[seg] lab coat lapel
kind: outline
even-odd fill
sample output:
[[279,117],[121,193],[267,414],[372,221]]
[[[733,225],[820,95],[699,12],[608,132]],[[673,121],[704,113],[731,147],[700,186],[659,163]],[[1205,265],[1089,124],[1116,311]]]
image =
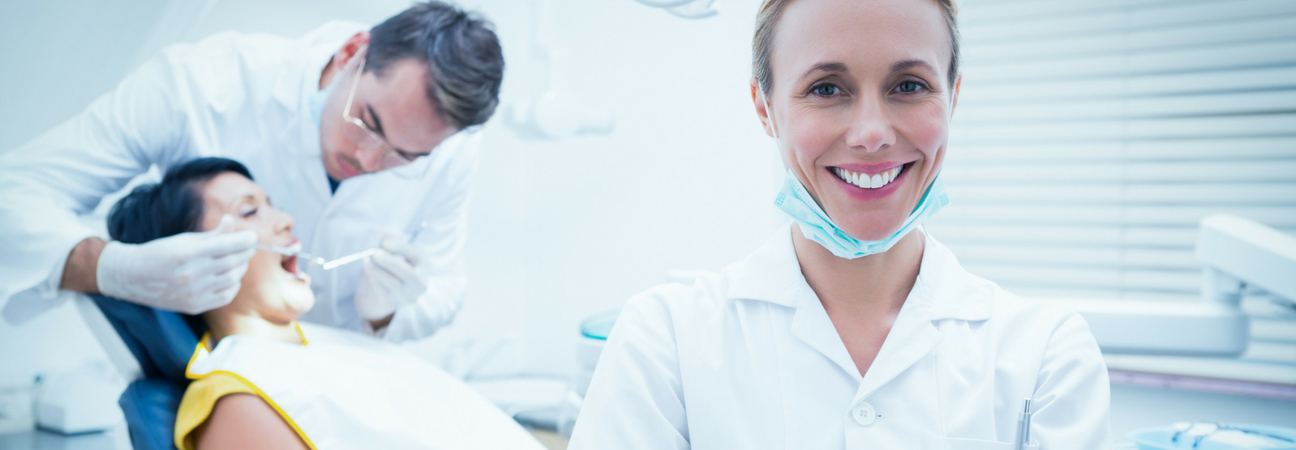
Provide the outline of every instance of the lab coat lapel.
[[876,357],[864,376],[856,395],[857,401],[865,398],[895,378],[932,352],[942,340],[942,335],[931,322],[924,291],[921,283],[915,283],[915,288],[911,291]]
[[970,276],[959,264],[950,250],[922,230],[925,244],[919,275],[879,353],[865,375],[857,395],[857,400],[867,397],[924,358],[942,342],[943,336],[933,322],[937,320],[952,319],[971,321],[987,320],[990,313],[990,295],[985,292],[983,287],[970,281]]
[[795,309],[791,327],[792,334],[839,366],[854,379],[859,380],[860,376],[820,301],[803,277],[791,240],[791,227],[787,225],[779,229],[771,240],[751,254],[748,258],[725,269],[723,274],[731,280],[726,291],[729,298],[765,301]]
[[793,335],[828,358],[857,381],[862,379],[844,344],[816,294],[803,282],[806,291],[797,295],[798,306],[792,322],[791,331]]

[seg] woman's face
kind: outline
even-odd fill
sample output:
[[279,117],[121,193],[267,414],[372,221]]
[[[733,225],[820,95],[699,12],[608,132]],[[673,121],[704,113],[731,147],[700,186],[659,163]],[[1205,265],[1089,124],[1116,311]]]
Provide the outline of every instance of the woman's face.
[[[313,306],[314,297],[309,284],[309,277],[298,270],[296,258],[258,249],[250,261],[248,269],[241,281],[241,288],[230,306],[240,311],[256,314],[265,319],[281,323],[293,320]],[[261,188],[251,180],[237,173],[227,172],[212,178],[202,189],[204,209],[201,228],[208,231],[217,227],[223,215],[228,214],[234,217],[236,230],[254,230],[260,243],[278,247],[286,247],[298,241],[292,235],[293,219],[287,214],[272,207]]]
[[951,43],[942,9],[932,0],[805,0],[789,3],[778,22],[771,48],[772,87],[766,99],[752,81],[755,106],[768,134],[777,138],[786,164],[835,223],[854,238],[865,240],[884,239],[895,232],[915,207],[940,169],[958,85],[949,86],[947,73],[952,54]]

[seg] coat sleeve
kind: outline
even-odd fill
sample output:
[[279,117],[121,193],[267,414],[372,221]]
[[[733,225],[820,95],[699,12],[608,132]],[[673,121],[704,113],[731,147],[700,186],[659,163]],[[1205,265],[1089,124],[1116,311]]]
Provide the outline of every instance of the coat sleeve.
[[1055,329],[1047,345],[1034,392],[1031,431],[1032,440],[1039,441],[1041,449],[1113,449],[1110,425],[1110,387],[1108,373],[1099,348],[1084,319],[1076,313],[1071,314]]
[[690,445],[675,330],[670,312],[662,298],[651,291],[631,299],[621,313],[601,355],[575,426],[569,448],[573,450],[611,449],[689,449]]
[[151,60],[124,79],[115,89],[94,101],[83,112],[33,140],[0,156],[0,253],[0,305],[7,304],[10,298],[22,292],[24,300],[33,297],[53,298],[56,292],[47,285],[59,277],[51,272],[60,269],[70,250],[83,239],[102,234],[102,229],[80,222],[79,215],[92,211],[105,196],[120,189],[133,178],[149,169],[153,164],[174,158],[183,145],[187,124],[177,101],[178,96],[173,66],[164,55]]
[[[478,132],[461,132],[448,139],[432,153],[437,154],[432,160],[420,162],[429,165],[421,179],[427,184],[418,187],[427,193],[412,220],[410,231],[418,230],[414,243],[422,252],[426,262],[432,265],[432,273],[428,280],[427,289],[417,302],[399,307],[381,336],[385,341],[398,342],[429,337],[452,322],[465,301],[467,284],[463,266],[464,250],[467,234],[468,201],[482,135]],[[419,167],[403,167],[395,170],[419,169]]]

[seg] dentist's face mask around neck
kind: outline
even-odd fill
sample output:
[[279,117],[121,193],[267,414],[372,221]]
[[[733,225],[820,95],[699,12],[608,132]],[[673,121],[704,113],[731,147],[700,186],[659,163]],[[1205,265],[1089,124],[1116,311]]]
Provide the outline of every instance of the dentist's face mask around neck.
[[950,201],[938,176],[942,162],[957,88],[949,85],[946,71],[952,54],[942,12],[933,1],[929,8],[911,7],[907,13],[923,16],[932,26],[914,28],[912,20],[899,21],[846,1],[827,9],[813,2],[794,2],[784,11],[771,45],[771,71],[774,82],[767,92],[752,79],[753,101],[768,134],[775,138],[789,173],[775,204],[797,222],[803,234],[842,258],[851,259],[884,252]]

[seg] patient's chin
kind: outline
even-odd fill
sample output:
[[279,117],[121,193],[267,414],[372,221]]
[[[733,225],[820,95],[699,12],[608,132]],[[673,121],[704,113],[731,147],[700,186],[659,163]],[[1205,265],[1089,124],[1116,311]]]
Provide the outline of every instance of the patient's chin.
[[314,306],[315,300],[313,293],[307,285],[299,283],[293,283],[286,286],[282,286],[280,291],[281,295],[283,312],[286,315],[291,315],[293,319],[303,314],[308,311]]

